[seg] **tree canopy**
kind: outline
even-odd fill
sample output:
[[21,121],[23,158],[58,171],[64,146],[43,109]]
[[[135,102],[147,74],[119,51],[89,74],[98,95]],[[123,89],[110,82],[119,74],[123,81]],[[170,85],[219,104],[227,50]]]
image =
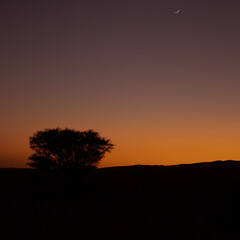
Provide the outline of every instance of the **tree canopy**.
[[99,162],[104,156],[106,152],[110,152],[114,146],[109,139],[100,136],[99,133],[92,130],[84,131],[78,131],[71,129],[65,128],[67,129],[54,128],[56,129],[46,129],[42,131],[38,131],[30,137],[30,148],[35,152],[28,158],[32,161],[26,164],[31,167],[41,169],[80,169],[88,167],[96,167]]

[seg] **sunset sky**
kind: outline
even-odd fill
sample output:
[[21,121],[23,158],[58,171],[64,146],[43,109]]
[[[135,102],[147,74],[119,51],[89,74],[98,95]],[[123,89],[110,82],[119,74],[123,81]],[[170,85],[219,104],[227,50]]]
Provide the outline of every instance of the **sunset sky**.
[[[31,154],[29,146],[29,138],[35,131],[47,128],[66,127],[82,131],[92,129],[100,132],[102,136],[110,138],[115,145],[115,149],[102,160],[100,167],[140,164],[167,165],[231,159],[240,160],[240,0],[234,0],[20,0],[0,0],[0,7],[0,115],[0,167],[26,167],[27,159]],[[179,9],[179,13],[173,13]]]

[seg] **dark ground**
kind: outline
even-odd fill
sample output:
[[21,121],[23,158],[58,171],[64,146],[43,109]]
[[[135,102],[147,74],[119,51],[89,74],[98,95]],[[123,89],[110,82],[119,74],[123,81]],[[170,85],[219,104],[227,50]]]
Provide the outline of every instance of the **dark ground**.
[[29,236],[33,239],[56,239],[60,238],[75,239],[94,239],[110,237],[112,239],[213,239],[240,239],[240,161],[217,161],[219,162],[172,166],[140,166],[118,167],[93,170],[85,178],[71,177],[64,177],[59,173],[42,172],[30,169],[0,169],[0,189],[1,193],[0,206],[2,224],[1,225],[2,231],[8,234],[8,239],[25,239]]

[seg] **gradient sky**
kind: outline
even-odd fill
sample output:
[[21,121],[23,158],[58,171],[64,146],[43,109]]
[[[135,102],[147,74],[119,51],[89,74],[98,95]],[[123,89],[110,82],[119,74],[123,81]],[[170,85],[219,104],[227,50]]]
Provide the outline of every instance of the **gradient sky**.
[[[110,138],[117,147],[101,161],[100,167],[139,164],[162,164],[166,165],[230,159],[240,159],[240,6],[240,0],[96,0],[0,0],[0,41],[1,45],[0,62],[0,167],[26,167],[27,158],[32,154],[29,148],[29,138],[35,131],[47,128],[66,127],[81,130],[93,129],[100,132],[102,136]],[[182,9],[178,15],[173,12],[178,9]]]

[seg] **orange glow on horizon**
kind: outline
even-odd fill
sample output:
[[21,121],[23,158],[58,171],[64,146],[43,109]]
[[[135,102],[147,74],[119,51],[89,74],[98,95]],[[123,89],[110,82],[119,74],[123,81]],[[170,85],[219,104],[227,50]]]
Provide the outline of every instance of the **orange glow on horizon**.
[[[173,165],[178,164],[231,159],[234,160],[240,159],[240,155],[238,142],[238,138],[240,131],[237,131],[237,126],[224,125],[221,121],[206,125],[197,129],[191,120],[187,122],[185,127],[182,123],[182,128],[179,128],[179,121],[178,123],[163,127],[152,124],[148,128],[144,128],[137,124],[128,129],[124,126],[118,129],[114,129],[114,126],[108,126],[98,132],[103,136],[111,139],[116,146],[111,153],[107,153],[104,159],[100,162],[99,167],[103,167],[140,164],[145,165]],[[46,128],[34,129],[28,126],[28,133],[23,129],[16,133],[14,132],[11,138],[7,129],[2,133],[0,145],[1,159],[1,167],[26,167],[27,158],[31,155],[31,151],[29,147],[28,138],[37,130],[41,130]],[[77,130],[87,130],[87,128],[82,129],[71,127]]]

